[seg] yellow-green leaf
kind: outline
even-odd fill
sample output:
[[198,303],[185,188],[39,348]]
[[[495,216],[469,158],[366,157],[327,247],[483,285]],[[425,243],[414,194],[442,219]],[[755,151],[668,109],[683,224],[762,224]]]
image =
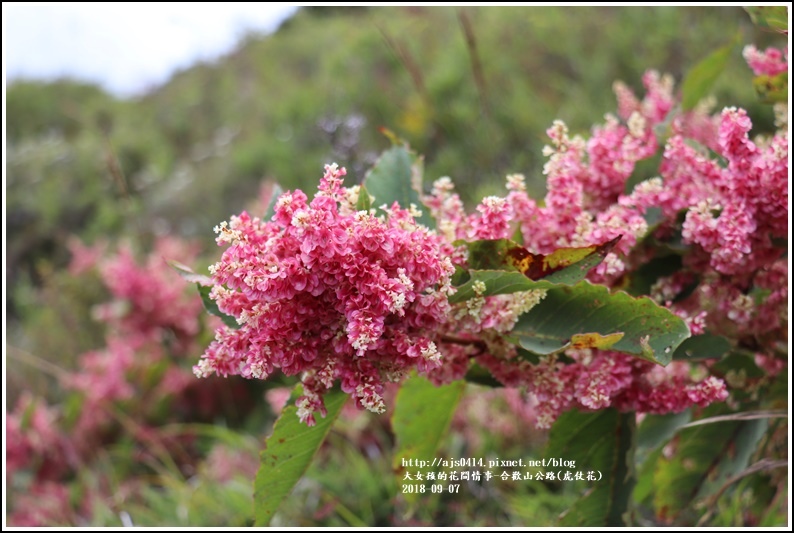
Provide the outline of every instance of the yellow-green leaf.
[[788,72],[783,72],[774,76],[762,75],[756,76],[753,80],[753,85],[760,101],[767,104],[771,104],[788,101]]

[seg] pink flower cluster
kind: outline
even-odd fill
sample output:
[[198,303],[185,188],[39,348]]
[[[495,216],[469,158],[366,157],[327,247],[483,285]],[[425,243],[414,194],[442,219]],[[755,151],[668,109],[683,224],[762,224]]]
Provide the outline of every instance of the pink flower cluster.
[[[743,334],[780,332],[787,326],[787,266],[777,239],[788,235],[788,135],[783,131],[759,145],[748,138],[751,124],[744,110],[729,108],[711,117],[704,105],[686,114],[669,115],[675,104],[672,80],[650,72],[643,78],[648,94],[641,102],[624,85],[615,85],[623,124],[608,116],[606,126],[594,128],[590,140],[569,136],[564,124],[558,121],[548,132],[553,146],[546,148],[548,193],[541,208],[526,194],[522,176],[508,176],[508,196],[486,198],[473,214],[467,215],[448,178],[438,180],[426,202],[447,239],[509,238],[519,226],[525,246],[534,253],[548,253],[559,247],[599,244],[623,234],[617,248],[588,276],[594,281],[610,284],[619,282],[654,256],[652,248],[637,245],[651,231],[644,217],[652,207],[662,211],[654,233],[664,242],[679,228],[684,243],[692,246],[676,279],[661,279],[653,295],[686,321],[694,336],[708,331],[738,338]],[[454,322],[448,326],[446,339],[456,336],[455,342],[440,345],[446,364],[431,375],[439,382],[462,378],[472,357],[508,387],[524,386],[537,403],[537,425],[547,428],[561,412],[571,408],[600,409],[608,406],[653,413],[678,412],[692,405],[704,405],[727,398],[725,384],[716,377],[707,377],[707,366],[676,362],[663,369],[623,355],[605,352],[586,357],[570,354],[577,362],[565,365],[553,358],[535,366],[517,359],[511,345],[499,341],[496,333],[509,331],[518,314],[514,295],[477,298],[453,309]],[[658,148],[654,127],[669,119],[672,135],[665,146],[659,177],[637,184],[631,192],[623,192],[636,162],[654,154]],[[724,167],[690,141],[712,148],[728,162]],[[692,282],[699,286],[685,301],[677,298]],[[761,354],[756,358],[771,368],[779,358]],[[760,291],[763,297],[747,297],[749,290]],[[681,212],[685,213],[683,228],[677,220]]]
[[553,357],[544,360],[538,365],[515,362],[490,356],[478,358],[478,362],[490,370],[496,378],[508,385],[524,387],[533,396],[536,427],[546,429],[564,412],[573,408],[584,410],[597,410],[613,407],[625,412],[662,414],[679,412],[694,405],[704,406],[724,400],[729,396],[723,380],[705,375],[703,368],[694,367],[686,362],[673,362],[664,368],[628,355],[610,351],[570,350],[565,354],[574,359],[573,363],[564,364]]
[[780,251],[771,240],[788,235],[788,138],[786,134],[777,135],[764,147],[759,147],[747,137],[752,125],[744,110],[727,107],[723,112],[719,133],[720,154],[729,162],[725,169],[715,161],[707,158],[679,137],[671,139],[665,152],[661,170],[666,187],[659,197],[659,204],[668,215],[683,209],[688,209],[683,228],[683,237],[685,242],[699,245],[708,255],[711,268],[723,274],[736,274],[753,272],[776,259]]
[[229,243],[220,261],[211,268],[214,284],[211,294],[221,311],[236,318],[241,328],[218,328],[216,337],[194,370],[201,377],[214,373],[264,379],[278,367],[286,375],[302,374],[304,394],[298,401],[300,418],[313,425],[315,412],[325,413],[321,395],[339,379],[342,389],[354,396],[357,405],[378,413],[384,411],[383,382],[398,380],[412,367],[425,372],[442,364],[435,340],[437,325],[446,321],[449,279],[454,270],[448,254],[452,247],[426,228],[415,224],[413,213],[393,204],[380,218],[371,211],[355,211],[359,191],[341,186],[345,170],[328,164],[315,197],[310,203],[302,191],[287,192],[278,199],[272,222],[250,217],[246,212],[217,227],[219,245]]
[[[677,113],[672,78],[649,71],[643,79],[648,94],[641,100],[622,84],[617,84],[619,118],[610,116],[586,138],[571,136],[559,120],[547,131],[552,145],[545,148],[548,192],[542,205],[528,196],[522,175],[508,176],[506,197],[485,197],[472,213],[467,213],[449,178],[440,178],[422,200],[437,223],[435,232],[415,224],[411,211],[392,205],[382,217],[355,208],[359,190],[340,185],[345,171],[329,165],[312,202],[299,190],[280,197],[271,221],[262,221],[245,213],[216,228],[218,243],[230,245],[212,271],[214,284],[211,295],[222,311],[236,318],[241,328],[222,327],[194,371],[200,376],[214,374],[266,378],[278,367],[287,375],[302,373],[305,395],[298,400],[300,418],[312,425],[314,412],[323,413],[322,395],[338,379],[360,408],[384,412],[383,382],[399,380],[409,368],[417,368],[438,384],[464,378],[473,359],[507,387],[525,387],[536,407],[535,425],[548,428],[562,411],[575,407],[594,410],[613,406],[625,411],[667,413],[726,399],[726,383],[708,373],[708,365],[674,362],[663,369],[632,357],[607,351],[569,351],[567,365],[553,355],[534,365],[517,357],[516,347],[505,339],[520,315],[544,299],[544,291],[477,297],[451,307],[446,301],[453,264],[466,268],[466,248],[451,246],[457,240],[511,238],[519,228],[525,246],[533,253],[547,254],[559,248],[600,244],[622,236],[615,248],[588,275],[591,281],[617,287],[657,253],[655,241],[688,248],[682,257],[683,267],[674,277],[660,279],[650,294],[687,322],[693,335],[709,332],[738,337],[755,328],[768,333],[787,327],[785,266],[777,239],[788,235],[788,135],[782,132],[763,142],[749,140],[750,120],[742,109],[729,108],[713,116],[704,104],[687,113]],[[667,135],[658,176],[626,189],[638,162],[658,154]],[[762,350],[757,359],[770,368],[777,368],[776,358]],[[728,164],[714,160],[706,148],[716,151]],[[691,284],[697,285],[688,298],[678,298]],[[760,291],[765,297],[749,298],[748,291]]]

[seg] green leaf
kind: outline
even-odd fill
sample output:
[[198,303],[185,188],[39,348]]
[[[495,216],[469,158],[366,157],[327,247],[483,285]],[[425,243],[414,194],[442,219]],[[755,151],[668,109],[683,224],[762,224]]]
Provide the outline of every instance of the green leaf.
[[[663,454],[658,458],[654,474],[654,484],[656,488],[653,500],[657,515],[664,520],[676,520],[683,511],[691,509],[695,499],[706,496],[719,488],[728,478],[744,469],[769,423],[765,418],[745,421],[728,421],[685,428],[680,431],[674,444],[674,452],[668,456]],[[711,405],[703,414],[707,417],[730,412],[726,405]]]
[[630,525],[630,504],[632,491],[635,483],[634,453],[636,434],[635,413],[620,413],[613,408],[593,413],[570,411],[562,415],[555,423],[551,430],[545,457],[558,457],[568,461],[575,461],[575,471],[595,471],[601,474],[601,480],[593,482],[592,487],[582,498],[575,502],[561,518],[560,525],[574,527],[609,527]]
[[[403,466],[403,460],[423,460],[430,461],[435,455],[443,438],[447,432],[451,421],[465,388],[465,382],[461,380],[447,385],[437,387],[424,377],[414,376],[404,382],[398,392],[391,421],[396,440],[396,451],[393,462],[393,468],[398,484],[402,482],[406,473],[413,473],[410,467]],[[419,494],[403,494],[409,502],[415,501]]]
[[783,72],[774,76],[764,75],[756,76],[753,80],[753,85],[760,101],[766,104],[772,104],[780,102],[788,102],[788,72]]
[[324,399],[327,413],[324,418],[317,416],[316,426],[310,427],[300,422],[294,402],[303,393],[300,385],[293,391],[289,405],[285,407],[275,425],[272,435],[267,439],[265,448],[260,454],[260,467],[257,473],[254,487],[255,525],[259,527],[267,526],[281,503],[304,474],[342,408],[348,396],[339,390],[334,389],[325,394]]
[[711,366],[712,371],[720,375],[724,375],[730,373],[737,374],[742,373],[746,378],[757,379],[763,377],[766,373],[756,363],[752,354],[748,355],[744,353],[740,353],[735,352],[729,354],[718,362]]
[[734,49],[740,41],[741,35],[737,33],[730,43],[718,49],[702,60],[689,71],[682,82],[682,106],[684,111],[688,111],[694,108],[701,100],[707,96],[719,76],[725,68]]
[[[523,360],[527,361],[532,364],[540,364],[540,358],[538,354],[529,351],[519,346],[516,346],[517,357],[519,360]],[[514,344],[518,344],[515,341]]]
[[635,504],[641,504],[651,506],[655,489],[654,484],[654,475],[658,461],[663,452],[663,446],[659,446],[646,454],[643,454],[643,450],[639,449],[637,453],[639,467],[638,468],[637,481],[633,493],[633,497]]
[[[624,195],[630,195],[635,190],[636,186],[649,180],[659,175],[659,168],[663,159],[661,151],[648,157],[636,161],[632,172],[624,184]],[[664,121],[672,123],[674,116],[678,115],[677,111],[681,111],[674,108],[668,112],[668,116]],[[666,139],[670,135],[662,135],[656,134],[657,138],[660,140],[659,144],[663,145],[662,139]],[[650,208],[657,210],[661,213],[661,208]],[[667,124],[666,129],[670,129],[671,124]],[[654,224],[649,223],[649,228],[652,228]]]
[[628,282],[624,289],[630,294],[636,296],[649,295],[651,291],[652,286],[661,278],[669,276],[679,271],[682,267],[682,260],[681,256],[674,254],[670,254],[653,258],[649,261],[643,264],[628,276]]
[[664,220],[664,215],[662,209],[658,207],[648,207],[643,215],[644,220],[645,219],[649,229],[648,232],[649,234],[654,229],[660,225]]
[[766,410],[744,411],[723,415],[719,415],[705,418],[701,418],[693,422],[688,423],[683,427],[694,427],[699,425],[719,423],[727,421],[739,421],[761,419],[773,419],[777,418],[788,419],[788,411],[779,409],[777,410]]
[[654,363],[665,365],[671,361],[673,353],[683,340],[690,336],[690,331],[683,320],[646,297],[634,298],[622,291],[612,293],[605,287],[584,281],[574,286],[558,286],[548,290],[544,299],[520,317],[511,334],[518,339],[522,347],[535,353],[548,354],[565,349],[575,339],[575,335],[595,333],[606,337],[622,332],[622,336],[609,349],[634,355]]
[[238,329],[242,326],[237,321],[235,317],[226,314],[221,311],[215,301],[210,298],[211,287],[202,285],[198,283],[196,284],[205,309],[211,314],[220,317],[225,325],[233,329]]
[[637,442],[638,448],[644,448],[648,449],[655,448],[668,440],[674,435],[678,428],[688,423],[691,419],[691,413],[688,409],[680,413],[672,413],[661,415],[647,414],[638,427],[638,437]]
[[270,221],[275,213],[275,209],[278,198],[285,192],[278,183],[274,183],[271,188],[270,194],[271,194],[269,201],[264,214],[262,218],[263,221]]
[[466,374],[464,378],[466,382],[493,388],[501,388],[505,386],[502,383],[493,377],[491,373],[486,369],[476,364],[472,364]]
[[731,348],[731,342],[725,337],[708,333],[704,333],[684,340],[673,355],[673,359],[678,360],[688,360],[717,359],[723,357]]
[[69,430],[74,428],[80,417],[83,411],[83,407],[86,399],[82,394],[74,393],[70,393],[62,403],[63,421],[63,427]]
[[[678,103],[668,111],[668,112],[663,120],[653,126],[652,131],[657,138],[659,143],[663,146],[673,133],[672,127],[674,119],[680,115],[681,107]],[[658,164],[654,169],[654,175],[659,167]]]
[[357,198],[356,209],[359,211],[369,211],[371,207],[371,199],[369,194],[365,186],[361,185],[359,189],[358,200]]
[[786,6],[755,6],[753,7],[744,7],[750,16],[753,23],[761,28],[765,28],[780,32],[788,30],[788,15]]
[[455,271],[452,276],[451,280],[452,286],[458,286],[462,285],[471,279],[469,272],[457,265],[455,265]]
[[[368,191],[375,199],[375,205],[379,208],[384,204],[390,207],[396,201],[403,208],[408,209],[412,203],[418,210],[424,207],[420,201],[418,190],[421,186],[421,180],[423,169],[422,159],[404,145],[397,145],[383,152],[373,168],[366,174],[364,182]],[[434,226],[428,210],[424,208],[421,216],[417,219],[417,223],[430,227]]]
[[531,290],[554,288],[556,284],[543,280],[535,281],[531,280],[519,272],[507,272],[499,270],[471,270],[467,281],[457,289],[457,292],[449,297],[449,303],[456,304],[473,298],[478,295],[474,290],[475,283],[480,282],[485,285],[485,289],[481,296],[487,296],[519,292]]
[[188,267],[176,261],[169,260],[168,264],[178,272],[183,278],[192,283],[196,283],[197,288],[202,300],[205,310],[211,314],[220,317],[226,326],[235,329],[239,329],[240,325],[235,318],[222,312],[218,307],[216,302],[210,298],[211,289],[214,284],[213,280],[207,276],[197,274]]

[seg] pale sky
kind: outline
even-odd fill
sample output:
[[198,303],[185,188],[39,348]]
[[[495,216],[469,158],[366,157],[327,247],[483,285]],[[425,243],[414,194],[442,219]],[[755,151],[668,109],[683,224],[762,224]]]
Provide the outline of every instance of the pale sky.
[[3,64],[7,83],[19,78],[50,79],[66,76],[97,83],[117,96],[131,96],[164,82],[177,70],[188,67],[199,60],[214,60],[231,51],[242,36],[249,32],[271,32],[298,8],[287,4],[241,3],[228,2],[204,4],[139,3],[135,4],[93,3],[41,4],[3,3]]

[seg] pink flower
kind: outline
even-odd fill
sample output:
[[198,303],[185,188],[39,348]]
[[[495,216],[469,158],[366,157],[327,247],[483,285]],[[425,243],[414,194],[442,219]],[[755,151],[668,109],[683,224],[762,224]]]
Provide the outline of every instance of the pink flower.
[[311,203],[300,190],[280,196],[272,222],[266,222],[243,213],[217,228],[219,244],[230,244],[220,261],[211,268],[216,286],[211,293],[222,311],[237,317],[241,329],[221,328],[194,371],[202,377],[214,373],[264,379],[277,368],[288,375],[303,373],[304,395],[298,401],[300,418],[312,425],[315,413],[324,411],[322,395],[337,379],[356,400],[357,405],[376,412],[383,412],[383,382],[414,367],[424,372],[440,365],[440,356],[432,340],[437,324],[446,319],[447,300],[439,290],[445,291],[454,268],[444,252],[452,248],[438,236],[417,225],[409,212],[393,204],[382,218],[369,212],[341,212],[339,202],[349,194],[341,184],[345,171],[329,164]]

